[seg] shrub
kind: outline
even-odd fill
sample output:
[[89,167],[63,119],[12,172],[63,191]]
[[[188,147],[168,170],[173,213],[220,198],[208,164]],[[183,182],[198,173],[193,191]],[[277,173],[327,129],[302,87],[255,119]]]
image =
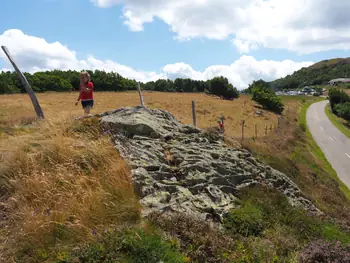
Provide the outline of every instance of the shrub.
[[349,121],[350,121],[350,102],[346,102],[342,104],[337,104],[334,106],[334,110],[338,116],[339,116]]
[[271,110],[277,113],[282,113],[284,109],[284,106],[282,102],[281,103],[281,98],[274,94],[265,92],[265,91],[258,88],[254,88],[253,91],[253,95],[252,99],[258,103],[263,106],[263,108]]
[[342,246],[339,242],[335,243],[319,241],[310,243],[307,247],[305,247],[300,254],[300,263],[327,262],[332,262],[337,263],[346,262],[350,262],[350,246]]
[[332,110],[336,113],[335,110],[335,105],[340,104],[347,103],[345,102],[350,102],[350,98],[345,92],[335,88],[330,88],[329,91],[328,96]]
[[233,241],[230,237],[223,235],[222,231],[212,226],[200,219],[189,216],[191,215],[179,214],[165,214],[153,213],[149,216],[149,220],[155,225],[164,231],[168,233],[174,238],[180,240],[181,246],[187,255],[191,258],[191,262],[202,262],[215,263],[224,262],[223,255],[231,253],[234,246]]
[[177,250],[177,248],[170,243],[162,239],[160,235],[153,230],[139,229],[132,229],[124,232],[112,232],[104,235],[99,242],[93,243],[85,247],[79,249],[74,252],[70,258],[60,262],[71,263],[75,262],[94,263],[101,262],[110,263],[119,262],[142,263],[146,262],[151,263],[165,262],[170,263],[182,263],[186,262],[186,258]]
[[232,234],[240,234],[244,236],[252,236],[250,235],[259,236],[264,229],[264,220],[262,211],[248,202],[246,203],[240,208],[232,210],[230,214],[225,218],[224,223],[225,228]]

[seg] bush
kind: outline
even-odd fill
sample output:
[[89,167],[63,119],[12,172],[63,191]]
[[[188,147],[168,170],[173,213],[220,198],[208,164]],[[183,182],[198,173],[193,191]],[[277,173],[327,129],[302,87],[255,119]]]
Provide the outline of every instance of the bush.
[[263,90],[258,88],[254,88],[253,91],[253,95],[252,99],[258,103],[264,107],[262,108],[268,109],[280,114],[281,113],[283,112],[284,108],[284,106],[282,102],[281,103],[281,98],[276,95],[271,93],[267,93],[267,92]]
[[223,235],[222,231],[221,231],[215,227],[210,226],[207,222],[189,215],[181,214],[166,214],[152,213],[148,219],[155,225],[169,234],[175,239],[180,239],[181,247],[190,258],[192,262],[199,262],[216,263],[223,262],[223,255],[231,253],[234,246],[234,242],[230,237]]
[[335,110],[335,105],[340,104],[347,103],[345,102],[350,102],[350,97],[345,92],[335,88],[330,88],[329,91],[328,96],[332,110],[336,113]]
[[230,214],[225,218],[224,223],[224,227],[232,234],[240,234],[247,237],[252,235],[255,236],[259,236],[264,229],[264,220],[262,211],[254,206],[250,203],[246,203],[240,208],[232,210]]
[[300,256],[300,263],[326,262],[350,262],[350,246],[343,246],[338,242],[334,244],[330,242],[317,241],[311,243],[301,251]]
[[345,119],[346,120],[350,121],[350,102],[346,102],[342,104],[336,104],[334,107],[334,112],[339,116]]
[[182,263],[186,262],[186,258],[177,250],[177,248],[162,239],[160,235],[153,230],[137,229],[133,229],[125,232],[114,232],[107,234],[105,234],[99,242],[90,244],[86,247],[76,250],[68,260],[60,261],[66,263],[75,262],[94,263],[101,262],[110,263],[119,262],[142,263],[146,262],[151,263],[167,262],[168,263]]

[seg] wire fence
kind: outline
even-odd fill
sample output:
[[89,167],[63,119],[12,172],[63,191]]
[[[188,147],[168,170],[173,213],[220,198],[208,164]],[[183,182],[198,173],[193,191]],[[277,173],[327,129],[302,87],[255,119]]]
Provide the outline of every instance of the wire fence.
[[[277,118],[277,122],[272,124],[270,120],[268,125],[267,124],[262,127],[256,123],[252,122],[253,123],[250,123],[243,119],[240,123],[241,127],[241,136],[236,136],[234,137],[238,137],[242,140],[250,138],[252,138],[256,139],[263,136],[261,135],[262,134],[264,136],[268,136],[272,133],[278,133],[278,132],[285,123],[285,120],[282,115]],[[224,135],[225,133],[225,116],[218,116],[217,126],[217,130]],[[195,101],[192,101],[192,115],[193,125],[197,127],[197,120],[196,105]],[[254,135],[247,136],[246,132],[246,128],[249,126],[253,127],[253,131]],[[262,132],[261,134],[261,129],[263,129],[263,134]]]

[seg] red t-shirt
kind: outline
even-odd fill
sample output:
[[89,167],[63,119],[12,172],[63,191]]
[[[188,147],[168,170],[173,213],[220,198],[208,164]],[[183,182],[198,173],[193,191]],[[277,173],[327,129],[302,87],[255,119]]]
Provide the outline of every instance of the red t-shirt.
[[93,91],[94,87],[92,82],[89,81],[88,83],[83,85],[81,83],[80,87],[80,90],[81,94],[80,98],[82,101],[85,100],[93,100]]

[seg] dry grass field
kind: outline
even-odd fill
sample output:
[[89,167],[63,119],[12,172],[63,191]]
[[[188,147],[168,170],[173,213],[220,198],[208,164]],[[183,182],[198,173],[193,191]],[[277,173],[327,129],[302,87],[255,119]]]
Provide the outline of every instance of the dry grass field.
[[[247,138],[255,135],[255,123],[258,128],[258,137],[263,136],[265,132],[264,129],[265,125],[276,125],[278,118],[276,114],[264,111],[264,116],[257,115],[256,111],[261,109],[246,96],[242,96],[238,99],[233,101],[228,101],[203,94],[185,94],[171,93],[143,92],[144,100],[146,105],[151,108],[163,109],[171,112],[183,123],[188,124],[192,124],[192,116],[191,103],[193,99],[196,103],[197,125],[201,128],[206,128],[217,126],[217,121],[220,116],[225,116],[225,120],[226,135],[237,138],[241,136],[241,121],[246,120],[245,134]],[[17,94],[15,95],[4,95],[0,96],[0,129],[29,121],[35,116],[34,111],[29,98],[27,94]],[[38,99],[43,109],[44,113],[48,119],[67,118],[83,115],[83,111],[80,104],[76,107],[74,104],[78,93],[51,93],[37,94]],[[114,93],[102,92],[100,93],[95,93],[95,105],[92,113],[98,113],[123,107],[140,105],[138,92]]]
[[[86,244],[108,230],[140,225],[140,208],[137,197],[133,191],[129,169],[107,137],[102,135],[96,118],[76,122],[73,117],[81,116],[83,112],[82,107],[73,105],[78,93],[46,93],[37,95],[47,119],[41,122],[34,122],[34,112],[29,98],[26,94],[6,95],[0,97],[0,262],[71,262],[65,260],[77,244]],[[241,119],[246,121],[245,134],[247,139],[241,144],[262,160],[282,171],[300,186],[307,197],[316,203],[324,211],[342,221],[349,222],[350,209],[348,200],[341,191],[337,182],[332,178],[325,161],[316,154],[306,134],[298,124],[299,116],[304,116],[308,105],[315,97],[282,97],[286,108],[282,117],[281,126],[278,132],[269,131],[267,136],[263,135],[265,125],[276,125],[279,115],[265,111],[262,117],[255,112],[261,109],[245,95],[234,101],[226,101],[202,94],[185,94],[144,92],[144,100],[148,107],[164,109],[171,112],[183,123],[192,124],[191,109],[192,100],[196,101],[197,125],[202,128],[217,126],[218,117],[225,115],[226,137],[241,138]],[[96,105],[92,113],[98,113],[123,107],[140,105],[137,92],[119,93],[108,93],[104,92],[95,94]],[[278,228],[271,237],[266,236],[254,242],[279,244],[287,237],[293,241],[282,246],[293,251],[299,248],[297,238]],[[339,229],[327,227],[327,235],[331,240],[339,238]],[[255,123],[259,129],[259,139],[251,139],[255,134]],[[270,262],[275,256],[274,252],[266,256],[265,262]],[[238,250],[232,251],[234,255],[250,253]],[[148,251],[148,243],[142,244],[143,250]],[[158,243],[151,243],[158,252]],[[251,241],[244,245],[249,248]],[[348,236],[341,236],[346,241]]]

